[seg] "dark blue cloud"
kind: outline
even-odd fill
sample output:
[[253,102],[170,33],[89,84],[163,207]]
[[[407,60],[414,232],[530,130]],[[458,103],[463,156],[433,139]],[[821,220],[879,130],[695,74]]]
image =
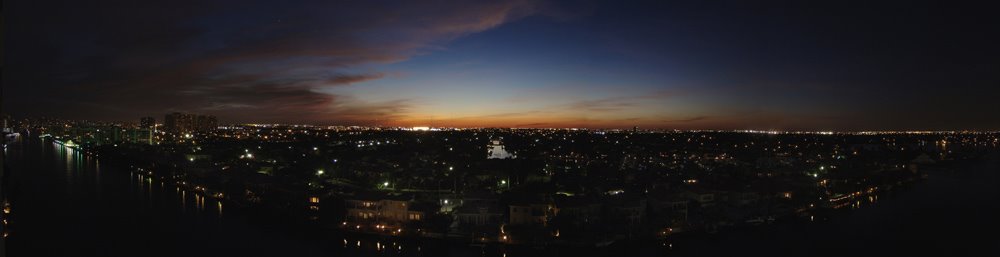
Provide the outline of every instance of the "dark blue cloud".
[[[416,100],[413,91],[452,93],[439,84],[500,87],[526,97],[517,103],[542,109],[505,110],[501,105],[491,112],[458,116],[485,117],[501,113],[559,114],[543,108],[588,110],[605,116],[560,116],[578,126],[645,126],[707,128],[919,129],[1000,128],[1000,117],[989,111],[1000,96],[1000,35],[994,32],[1000,23],[991,6],[978,3],[915,2],[897,3],[859,2],[636,1],[632,2],[527,1],[68,1],[61,3],[17,0],[6,2],[4,61],[5,108],[16,114],[112,119],[130,119],[174,110],[215,113],[230,121],[354,123],[442,116],[438,113],[406,114],[427,101]],[[387,82],[419,88],[404,94],[402,86],[363,97],[337,93],[339,89]],[[581,96],[562,97],[552,92],[525,94],[568,85]],[[630,97],[648,92],[685,92],[681,95],[656,99]],[[534,120],[528,114],[513,124],[559,124]],[[499,91],[482,89],[484,93],[455,95],[466,100]]]

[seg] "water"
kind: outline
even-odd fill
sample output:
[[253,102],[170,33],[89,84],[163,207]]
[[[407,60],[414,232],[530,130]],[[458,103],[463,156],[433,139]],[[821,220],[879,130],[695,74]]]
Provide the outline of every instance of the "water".
[[227,215],[225,206],[213,200],[194,195],[100,163],[97,159],[58,145],[37,140],[28,140],[12,144],[8,152],[12,183],[13,215],[12,232],[8,242],[10,256],[173,256],[188,255],[207,256],[256,254],[275,255],[285,250],[300,253],[311,253],[319,249],[293,239],[273,234],[270,227],[253,225],[238,215]]
[[877,204],[837,214],[816,222],[803,221],[787,223],[747,230],[733,231],[714,236],[676,244],[673,252],[680,256],[1000,256],[1000,203],[1000,162],[994,160],[955,165],[941,171],[928,171],[928,179],[904,190],[881,196]]
[[10,236],[7,243],[9,256],[374,256],[457,256],[482,255],[483,249],[450,246],[440,242],[425,242],[421,240],[404,240],[340,234],[334,231],[306,227],[298,221],[293,221],[254,209],[236,207],[177,188],[98,160],[79,151],[36,139],[23,139],[10,144],[7,153],[11,182],[13,207]]
[[12,142],[8,151],[13,204],[12,231],[7,243],[9,256],[512,256],[578,256],[597,255],[622,256],[1000,256],[1000,206],[1000,165],[994,160],[955,167],[953,172],[932,172],[927,180],[906,191],[881,198],[878,204],[814,222],[803,221],[725,232],[715,235],[676,239],[664,244],[657,243],[620,245],[614,248],[597,250],[559,249],[544,250],[490,247],[485,249],[435,242],[352,236],[316,229],[306,229],[255,211],[231,206],[135,175],[70,149],[35,139]]

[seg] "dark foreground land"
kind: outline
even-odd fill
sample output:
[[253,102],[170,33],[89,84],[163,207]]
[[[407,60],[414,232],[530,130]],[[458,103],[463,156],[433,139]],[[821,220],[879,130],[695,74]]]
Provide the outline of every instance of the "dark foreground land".
[[601,248],[532,247],[489,244],[482,247],[431,239],[397,238],[342,233],[335,230],[313,228],[252,207],[229,206],[214,199],[183,192],[174,187],[142,178],[126,170],[48,142],[31,139],[12,143],[7,150],[11,172],[13,209],[8,244],[8,256],[600,256],[988,256],[1000,255],[1000,238],[995,233],[1000,227],[1000,186],[1000,162],[995,153],[980,159],[954,162],[926,171],[927,178],[902,189],[879,195],[879,200],[851,210],[836,210],[760,226],[747,226],[724,229],[715,234],[689,233],[666,239],[620,242]]

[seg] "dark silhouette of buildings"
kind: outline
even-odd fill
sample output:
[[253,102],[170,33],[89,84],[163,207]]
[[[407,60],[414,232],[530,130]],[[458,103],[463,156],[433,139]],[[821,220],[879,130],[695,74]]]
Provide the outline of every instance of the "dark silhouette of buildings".
[[155,126],[155,119],[152,117],[144,117],[140,119],[140,127],[143,128],[151,128]]
[[174,133],[185,133],[210,131],[215,130],[218,126],[218,122],[216,116],[206,115],[198,115],[175,112],[166,115],[164,121],[164,127],[166,131]]

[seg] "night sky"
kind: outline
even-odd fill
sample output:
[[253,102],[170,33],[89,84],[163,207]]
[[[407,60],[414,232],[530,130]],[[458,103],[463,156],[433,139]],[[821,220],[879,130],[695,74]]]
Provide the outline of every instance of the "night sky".
[[305,123],[321,125],[555,127],[706,129],[886,130],[891,129],[1000,129],[1000,7],[960,1],[875,3],[871,1],[791,1],[787,2],[729,1],[503,1],[69,1],[9,0],[4,3],[3,109],[12,115],[130,121],[175,111],[217,115],[222,122],[275,123]]

